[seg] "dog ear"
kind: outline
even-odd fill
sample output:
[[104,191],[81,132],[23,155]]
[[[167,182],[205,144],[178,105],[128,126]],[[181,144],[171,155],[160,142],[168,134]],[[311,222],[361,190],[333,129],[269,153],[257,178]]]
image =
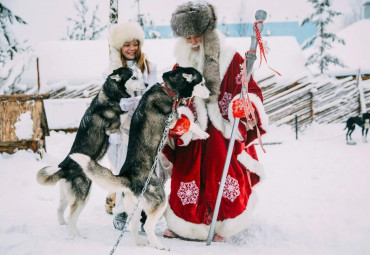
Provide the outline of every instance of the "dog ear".
[[193,78],[192,74],[183,73],[183,75],[182,76],[186,79],[188,83],[191,83],[193,79]]

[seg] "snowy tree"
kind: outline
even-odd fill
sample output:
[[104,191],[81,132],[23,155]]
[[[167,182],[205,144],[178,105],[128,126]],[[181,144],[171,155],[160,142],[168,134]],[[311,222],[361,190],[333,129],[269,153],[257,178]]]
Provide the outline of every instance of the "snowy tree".
[[314,48],[314,53],[309,56],[306,63],[306,66],[313,65],[318,65],[321,74],[326,70],[330,64],[345,67],[340,61],[337,57],[330,55],[327,51],[333,47],[333,43],[345,44],[344,40],[336,36],[335,34],[328,31],[328,25],[333,22],[333,18],[342,14],[331,10],[331,5],[330,0],[308,0],[308,2],[312,3],[314,8],[314,12],[308,17],[304,19],[301,25],[302,26],[308,22],[314,22],[316,25],[317,33],[308,39],[303,45],[302,49],[306,49],[311,46],[315,47]]
[[26,63],[20,61],[16,61],[17,57],[27,52],[31,51],[31,47],[27,43],[27,41],[19,42],[13,32],[11,28],[14,24],[14,20],[20,24],[27,24],[20,16],[14,15],[12,11],[0,3],[0,94],[9,94],[13,93],[16,89],[16,85],[18,84],[23,73],[24,72]]
[[137,20],[136,20],[140,25],[142,27],[143,31],[145,31],[145,27],[149,27],[148,34],[147,32],[147,37],[153,39],[157,39],[161,38],[161,36],[160,32],[156,31],[155,28],[155,24],[149,13],[145,13],[147,14],[141,12],[140,4],[140,0],[135,0],[135,2],[137,5]]
[[93,40],[98,39],[100,33],[105,30],[109,26],[100,26],[100,19],[97,17],[98,5],[96,5],[94,11],[90,12],[85,0],[79,0],[73,4],[77,13],[75,18],[67,18],[68,23],[67,32],[67,38],[62,38],[65,40]]
[[362,19],[363,5],[363,0],[352,0],[350,6],[349,12],[346,15],[345,13],[344,25],[347,26],[348,26]]

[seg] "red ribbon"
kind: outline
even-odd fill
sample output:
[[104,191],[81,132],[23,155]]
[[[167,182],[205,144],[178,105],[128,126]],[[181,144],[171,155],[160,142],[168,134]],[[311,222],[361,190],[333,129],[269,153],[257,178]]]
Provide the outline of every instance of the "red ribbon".
[[262,41],[262,37],[257,25],[258,24],[263,23],[263,21],[258,21],[254,23],[255,33],[256,31],[256,37],[260,50],[260,65],[258,66],[261,66],[262,60],[262,58],[264,58],[266,63],[269,68],[280,76],[282,75],[277,71],[271,68],[267,63],[267,59],[265,53],[264,47]]
[[[255,123],[256,130],[259,143],[264,153],[266,153],[266,152],[263,146],[260,132],[257,123],[257,121],[255,117],[255,109],[253,108],[248,92],[245,99],[244,94],[241,90],[242,94],[242,100],[244,108],[246,118],[248,119],[248,116],[251,116],[252,121]],[[250,50],[245,54],[245,58],[243,63],[242,74],[242,84],[246,87],[246,91],[248,91],[248,81],[246,64],[247,58],[247,54],[250,52],[255,52],[255,50]],[[253,128],[247,121],[247,125],[249,129],[253,129]]]

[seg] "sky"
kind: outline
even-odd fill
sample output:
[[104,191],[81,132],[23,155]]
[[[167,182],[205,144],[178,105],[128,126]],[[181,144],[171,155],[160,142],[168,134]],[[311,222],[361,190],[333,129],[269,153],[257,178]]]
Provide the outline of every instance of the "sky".
[[[23,18],[30,25],[17,27],[15,30],[18,36],[27,40],[33,45],[39,41],[50,40],[58,40],[65,36],[67,25],[66,18],[72,16],[76,13],[73,5],[76,0],[35,0],[31,1],[17,0],[2,0],[2,3],[13,11],[17,15]],[[219,0],[213,0],[212,3],[215,7],[218,16],[219,22],[224,19],[226,23],[237,23],[241,16],[245,22],[253,22],[255,10],[262,9],[267,10],[268,16],[266,22],[283,21],[297,21],[301,20],[308,15],[311,10],[311,5],[305,0],[281,0],[277,1],[267,0],[232,0],[233,4],[229,1]],[[171,14],[178,4],[185,2],[185,0],[140,0],[140,9],[145,14],[149,14],[152,18],[156,25],[169,25],[169,22]],[[133,0],[119,0],[119,21],[134,20],[137,12],[137,6]],[[98,4],[99,10],[98,15],[101,20],[101,24],[107,24],[109,21],[109,1],[105,1],[93,0],[87,0],[88,4],[91,10]],[[359,0],[332,0],[333,9],[347,14],[350,10],[350,4]],[[106,38],[107,34],[102,32],[102,38]]]

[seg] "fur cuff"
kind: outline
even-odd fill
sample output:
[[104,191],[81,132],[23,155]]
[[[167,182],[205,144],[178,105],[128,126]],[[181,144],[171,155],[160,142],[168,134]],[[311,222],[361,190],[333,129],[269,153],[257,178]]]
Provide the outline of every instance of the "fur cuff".
[[177,145],[182,146],[187,146],[190,142],[192,140],[202,139],[206,139],[210,136],[196,123],[195,122],[195,118],[191,110],[187,107],[182,106],[177,109],[178,115],[179,116],[184,115],[189,119],[190,123],[191,123],[190,128],[186,133],[179,138]]
[[246,151],[242,151],[237,157],[237,160],[246,168],[251,172],[252,172],[258,175],[259,177],[259,183],[263,181],[265,178],[265,174],[263,166],[260,162],[251,157]]

